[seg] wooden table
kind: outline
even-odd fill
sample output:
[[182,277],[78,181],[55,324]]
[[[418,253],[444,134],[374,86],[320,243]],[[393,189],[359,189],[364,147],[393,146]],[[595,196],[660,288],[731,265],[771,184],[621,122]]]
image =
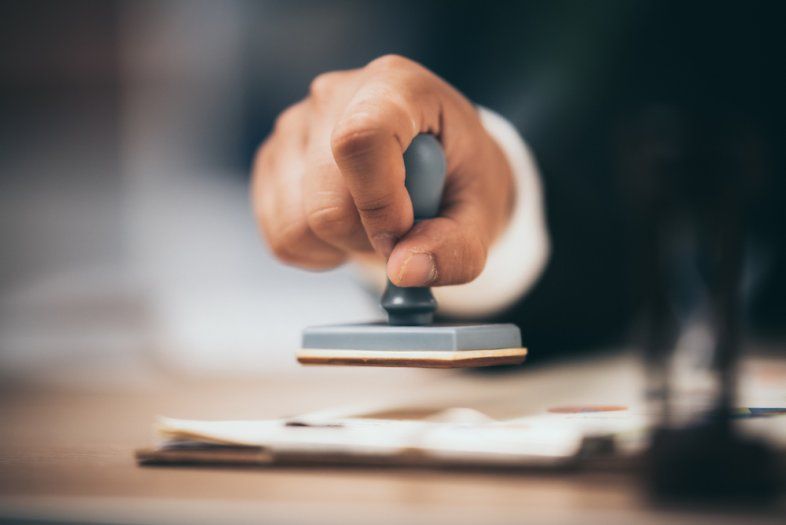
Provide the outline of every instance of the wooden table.
[[[0,517],[86,523],[417,523],[426,522],[460,524],[532,522],[537,523],[672,523],[675,517],[712,523],[737,523],[742,516],[728,512],[696,513],[655,508],[646,501],[636,482],[625,476],[609,474],[529,474],[360,468],[282,468],[260,469],[137,467],[132,450],[152,442],[151,424],[157,414],[196,419],[263,418],[299,413],[370,399],[381,401],[426,398],[470,405],[479,400],[510,399],[510,404],[492,402],[502,412],[516,409],[546,395],[558,402],[569,399],[573,392],[601,388],[610,381],[575,375],[576,365],[570,370],[545,368],[517,374],[492,375],[376,370],[368,372],[314,369],[278,377],[214,380],[159,376],[142,384],[52,386],[6,381],[0,392]],[[748,522],[781,523],[782,509],[745,517]],[[597,366],[614,369],[623,383],[631,376],[629,362],[602,365]]]

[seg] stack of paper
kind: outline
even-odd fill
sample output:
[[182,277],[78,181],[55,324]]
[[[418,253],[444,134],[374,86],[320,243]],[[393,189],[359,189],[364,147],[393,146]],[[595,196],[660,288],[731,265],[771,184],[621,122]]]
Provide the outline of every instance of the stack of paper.
[[629,453],[637,450],[646,429],[646,418],[623,407],[598,407],[564,411],[501,421],[494,420],[472,409],[450,409],[411,419],[384,419],[360,415],[353,417],[304,416],[299,418],[247,421],[195,421],[161,418],[156,426],[161,443],[157,448],[137,451],[137,459],[144,464],[171,463],[280,464],[307,463],[368,464],[499,467],[563,467],[572,465],[587,452],[587,443],[594,439],[610,439]]

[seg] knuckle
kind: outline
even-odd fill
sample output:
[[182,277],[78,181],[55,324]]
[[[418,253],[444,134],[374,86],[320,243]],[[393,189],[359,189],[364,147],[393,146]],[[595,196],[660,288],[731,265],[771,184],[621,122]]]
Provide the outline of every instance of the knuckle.
[[480,275],[485,265],[488,251],[486,245],[478,238],[471,238],[466,245],[467,252],[463,258],[462,266],[465,270],[464,278],[466,282],[473,280]]
[[432,233],[431,237],[435,242],[434,253],[436,257],[440,284],[464,284],[472,281],[480,275],[485,267],[488,251],[488,247],[482,236],[470,223],[460,222],[450,218],[444,218],[449,228],[441,231],[441,233]]
[[354,227],[350,210],[346,206],[336,205],[323,205],[308,211],[307,220],[310,227],[318,236],[325,238],[342,238],[350,235]]
[[398,54],[386,54],[371,61],[366,67],[370,70],[383,70],[381,71],[393,70],[408,69],[415,65],[414,62]]
[[386,218],[389,213],[389,211],[393,206],[393,200],[387,196],[375,198],[369,198],[359,201],[356,205],[359,212],[368,220],[376,221]]
[[470,282],[477,278],[481,273],[483,269],[483,265],[478,262],[478,259],[474,259],[471,263],[466,266],[465,274],[461,280],[464,283]]
[[256,177],[260,176],[264,173],[263,167],[271,146],[271,138],[269,135],[257,148],[254,155],[251,168],[252,174]]
[[252,207],[255,216],[260,226],[265,226],[268,222],[269,211],[271,208],[271,202],[272,186],[270,177],[263,177],[263,170],[267,170],[262,165],[262,161],[256,160],[250,183],[250,188]]
[[277,233],[270,233],[268,236],[268,243],[274,256],[283,262],[290,264],[295,264],[300,262],[300,258],[297,254],[297,247],[301,245],[306,238],[307,228],[299,221],[297,221],[278,229]]
[[395,73],[393,78],[397,79],[397,85],[401,95],[406,95],[411,98],[415,98],[432,92],[438,84],[434,82],[438,77],[425,67],[416,62],[399,55],[392,54],[380,57],[371,62],[367,66],[367,70],[373,74]]
[[294,262],[291,257],[291,253],[282,238],[276,236],[268,237],[268,243],[271,251],[276,258],[281,261],[286,263],[290,263]]
[[322,73],[316,76],[311,82],[309,86],[309,93],[312,98],[323,98],[332,91],[336,83],[338,74],[333,72],[329,72],[325,73]]
[[293,128],[298,120],[299,114],[301,107],[299,103],[294,105],[290,106],[280,113],[276,119],[274,125],[274,133],[284,132]]
[[354,156],[372,149],[385,132],[383,122],[377,115],[370,113],[359,113],[342,119],[335,127],[331,136],[331,147],[335,156],[339,158]]
[[258,227],[261,232],[269,239],[268,231],[269,217],[268,219],[269,199],[267,189],[259,176],[255,175],[252,181],[252,200],[251,198],[252,211]]

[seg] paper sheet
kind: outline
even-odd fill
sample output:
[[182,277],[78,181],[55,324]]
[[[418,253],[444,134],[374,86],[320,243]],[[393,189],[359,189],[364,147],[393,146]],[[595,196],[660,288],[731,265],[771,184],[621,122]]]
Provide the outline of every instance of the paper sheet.
[[[342,464],[442,465],[528,467],[572,465],[591,454],[603,454],[600,464],[610,464],[617,459],[634,459],[646,447],[649,428],[655,419],[641,402],[635,403],[618,388],[607,391],[586,380],[602,372],[600,386],[617,385],[620,379],[609,380],[610,363],[601,363],[602,369],[589,372],[524,378],[531,389],[549,386],[554,390],[566,390],[568,386],[552,387],[562,378],[568,378],[578,403],[552,404],[530,395],[522,398],[527,403],[505,403],[519,386],[501,383],[517,378],[498,378],[476,390],[475,408],[453,407],[450,400],[437,405],[435,392],[428,393],[429,401],[359,407],[336,407],[291,418],[245,421],[202,421],[160,418],[156,426],[159,442],[157,448],[140,451],[137,456],[141,463],[180,462],[256,464],[317,463],[331,462]],[[758,360],[746,364],[739,399],[744,405],[735,412],[735,424],[744,431],[765,438],[786,452],[786,368],[780,360]],[[706,410],[706,396],[678,395],[676,407]],[[591,404],[588,400],[619,400],[616,404]],[[543,384],[533,384],[543,378]]]
[[312,419],[307,415],[300,418],[248,421],[191,421],[160,417],[157,427],[161,448],[176,449],[200,444],[251,447],[257,447],[270,455],[308,455],[365,457],[369,458],[415,456],[435,462],[458,464],[529,466],[565,464],[578,456],[587,436],[641,436],[647,422],[643,416],[628,411],[585,413],[550,413],[502,421],[498,421],[472,409],[453,408],[435,413],[420,419],[383,419],[360,417],[343,417],[327,420],[323,417]]

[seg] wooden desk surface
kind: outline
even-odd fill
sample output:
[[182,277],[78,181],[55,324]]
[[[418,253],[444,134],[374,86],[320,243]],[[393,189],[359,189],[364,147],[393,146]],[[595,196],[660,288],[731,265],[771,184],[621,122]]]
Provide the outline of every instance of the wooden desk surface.
[[[5,384],[0,391],[0,518],[24,517],[42,520],[105,523],[235,523],[256,522],[299,523],[507,523],[527,521],[542,523],[658,523],[672,522],[676,513],[648,506],[636,483],[621,475],[545,475],[478,472],[321,468],[228,469],[212,468],[138,467],[133,460],[132,450],[152,442],[151,424],[157,414],[196,419],[261,418],[300,413],[370,399],[384,401],[423,396],[466,404],[503,395],[519,404],[531,402],[527,391],[548,394],[560,401],[553,373],[547,370],[515,375],[471,375],[439,372],[375,371],[366,373],[306,370],[293,376],[238,380],[185,380],[166,377],[137,386],[68,387]],[[692,514],[680,516],[715,523],[734,523],[741,517],[730,513]],[[756,516],[763,523],[779,523],[777,513]],[[573,380],[578,390],[590,388],[589,380]],[[496,404],[502,412],[514,408]]]

